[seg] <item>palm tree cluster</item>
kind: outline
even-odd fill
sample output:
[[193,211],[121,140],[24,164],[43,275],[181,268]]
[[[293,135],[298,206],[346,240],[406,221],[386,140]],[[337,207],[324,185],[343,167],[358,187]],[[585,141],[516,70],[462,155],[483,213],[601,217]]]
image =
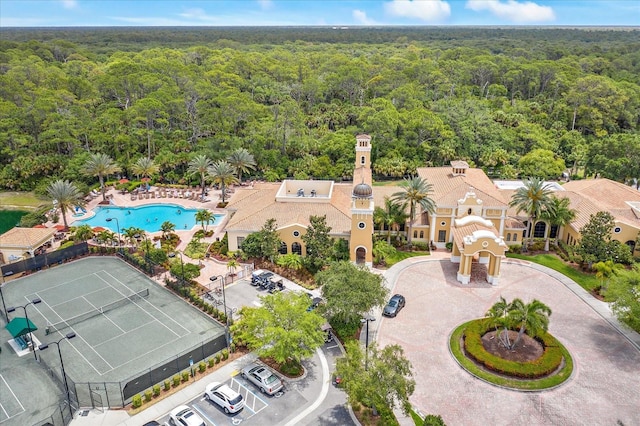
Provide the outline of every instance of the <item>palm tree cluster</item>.
[[[499,301],[494,304],[488,311],[485,316],[489,318],[495,328],[500,343],[507,349],[512,350],[517,346],[525,332],[530,336],[534,337],[548,330],[549,318],[552,312],[550,308],[543,303],[536,299],[526,304],[521,299],[517,298],[508,304],[502,295]],[[509,336],[509,330],[514,330],[519,328],[517,338],[512,342]]]
[[196,175],[200,177],[202,191],[201,195],[204,199],[205,193],[206,183],[209,178],[214,184],[220,184],[223,204],[225,202],[226,192],[226,186],[242,181],[242,174],[254,169],[256,164],[253,155],[243,148],[239,148],[230,154],[227,160],[221,160],[214,162],[205,155],[198,155],[192,159],[189,163],[187,171],[188,175]]

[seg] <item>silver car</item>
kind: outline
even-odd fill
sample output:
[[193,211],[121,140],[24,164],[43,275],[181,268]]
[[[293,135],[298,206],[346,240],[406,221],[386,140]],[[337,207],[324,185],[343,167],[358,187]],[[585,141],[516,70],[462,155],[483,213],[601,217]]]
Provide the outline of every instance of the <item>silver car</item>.
[[242,370],[242,376],[259,388],[261,392],[272,395],[282,390],[284,386],[280,378],[271,371],[268,367],[260,365],[254,363],[249,365]]

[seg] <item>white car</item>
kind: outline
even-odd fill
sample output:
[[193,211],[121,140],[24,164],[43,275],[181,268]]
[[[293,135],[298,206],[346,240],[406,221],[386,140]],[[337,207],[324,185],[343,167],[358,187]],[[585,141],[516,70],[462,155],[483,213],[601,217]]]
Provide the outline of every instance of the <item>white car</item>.
[[264,366],[256,364],[252,364],[242,369],[242,376],[251,382],[260,389],[260,391],[269,395],[273,395],[283,389],[283,384],[279,377],[274,374],[271,370]]
[[206,426],[206,425],[202,418],[189,407],[184,405],[180,405],[170,412],[170,424],[177,426]]
[[235,413],[241,410],[244,406],[244,400],[242,396],[224,383],[214,382],[206,386],[204,396],[207,400],[216,404],[222,408],[226,414]]

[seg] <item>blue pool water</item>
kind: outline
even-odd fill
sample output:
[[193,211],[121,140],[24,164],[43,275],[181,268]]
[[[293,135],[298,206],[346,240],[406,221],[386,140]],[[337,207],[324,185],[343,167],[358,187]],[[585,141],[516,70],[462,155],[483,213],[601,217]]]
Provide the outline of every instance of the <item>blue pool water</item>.
[[[191,209],[172,204],[151,204],[146,206],[132,207],[100,206],[93,210],[96,214],[88,219],[74,221],[70,226],[78,226],[86,224],[92,227],[102,227],[107,228],[114,232],[118,232],[118,223],[121,231],[126,228],[133,227],[140,228],[148,232],[154,232],[161,231],[161,226],[163,222],[168,221],[174,224],[176,230],[190,230],[196,225],[200,226],[202,224],[195,221],[195,215],[199,209]],[[215,221],[208,224],[207,227],[218,225],[224,215],[220,214],[214,214]],[[107,218],[114,218],[118,221],[113,220],[108,223]]]

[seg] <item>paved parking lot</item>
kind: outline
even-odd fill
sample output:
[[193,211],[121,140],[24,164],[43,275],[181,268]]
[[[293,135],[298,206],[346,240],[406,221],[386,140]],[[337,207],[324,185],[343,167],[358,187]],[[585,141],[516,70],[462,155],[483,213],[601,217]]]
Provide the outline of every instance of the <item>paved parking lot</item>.
[[[417,387],[410,401],[425,414],[440,414],[448,425],[640,425],[640,351],[580,297],[551,274],[522,262],[504,262],[499,284],[473,283],[465,287],[456,281],[456,265],[447,260],[410,259],[386,272],[393,292],[407,296],[407,305],[396,318],[382,318],[376,326],[379,345],[400,344],[412,364]],[[575,365],[573,376],[559,388],[540,392],[519,392],[496,387],[474,378],[458,366],[448,351],[448,336],[456,326],[470,319],[481,317],[501,295],[508,300],[518,297],[527,302],[535,298],[549,306],[553,312],[550,318],[550,332],[562,342],[572,354]]]

